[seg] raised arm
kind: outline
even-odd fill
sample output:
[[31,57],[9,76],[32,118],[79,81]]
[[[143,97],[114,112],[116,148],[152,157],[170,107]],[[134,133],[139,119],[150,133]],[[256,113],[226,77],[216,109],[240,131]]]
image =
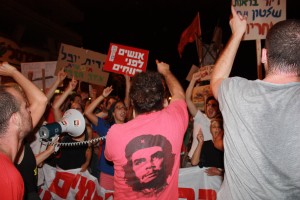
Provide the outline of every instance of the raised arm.
[[204,143],[204,139],[203,134],[201,129],[200,128],[197,136],[198,144],[193,154],[191,159],[191,163],[193,166],[198,165],[200,161],[200,157],[202,149],[203,143]]
[[171,102],[169,103],[171,103],[176,100],[182,99],[185,100],[185,94],[183,89],[178,81],[172,73],[169,68],[169,65],[163,62],[159,62],[157,59],[156,61],[158,72],[164,76],[169,90],[172,97]]
[[232,29],[232,34],[225,48],[216,62],[212,73],[210,83],[211,89],[215,98],[218,99],[218,90],[222,81],[227,78],[229,77],[235,57],[239,46],[243,36],[246,30],[247,25],[247,21],[246,18],[238,14],[235,10],[233,6],[231,6],[232,17],[230,21],[231,31]]
[[131,105],[129,94],[131,81],[130,83],[130,77],[128,75],[124,75],[125,79],[126,88],[125,89],[125,94],[124,103],[127,108],[127,111],[126,118],[128,121],[132,119],[133,119],[133,107]]
[[98,118],[94,112],[95,109],[98,105],[101,102],[113,91],[112,86],[108,87],[107,87],[103,90],[102,94],[89,104],[85,109],[84,114],[90,121],[93,125],[97,126],[98,122]]
[[125,90],[125,94],[124,103],[127,108],[131,107],[130,106],[130,99],[129,95],[130,87],[130,77],[128,75],[124,75],[125,79],[125,86],[126,86]]
[[64,69],[60,70],[58,73],[57,78],[45,93],[45,94],[47,97],[48,101],[50,101],[50,100],[53,96],[55,92],[55,91],[63,81],[66,78],[67,74],[68,73],[64,72]]
[[57,101],[54,102],[52,106],[56,122],[57,121],[58,121],[62,118],[63,114],[60,108],[61,108],[61,105],[65,102],[68,97],[76,87],[77,83],[77,80],[73,79],[75,78],[73,77],[65,91],[64,91]]
[[186,100],[187,106],[190,112],[193,117],[195,116],[198,110],[194,103],[192,101],[192,97],[191,99],[193,89],[196,82],[196,81],[201,79],[201,74],[199,70],[198,72],[194,73],[188,87],[187,86],[186,93]]
[[35,127],[39,122],[41,118],[44,114],[47,104],[47,99],[43,92],[30,81],[20,72],[17,69],[6,62],[3,62],[2,65],[0,63],[0,75],[8,76],[14,79],[17,84],[21,87],[27,98],[29,105],[29,109],[31,114],[33,127]]

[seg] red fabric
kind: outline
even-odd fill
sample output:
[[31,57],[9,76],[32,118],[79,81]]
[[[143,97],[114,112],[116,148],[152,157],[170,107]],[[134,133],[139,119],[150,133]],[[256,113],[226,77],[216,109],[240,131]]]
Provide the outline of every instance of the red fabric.
[[101,172],[100,171],[100,175],[99,182],[100,186],[106,189],[107,190],[114,190],[114,176]]
[[52,123],[57,122],[55,120],[54,113],[52,108],[50,108],[49,113],[46,119],[47,123]]
[[212,189],[200,189],[199,192],[199,200],[216,200],[217,196],[216,191]]
[[189,200],[194,200],[195,198],[194,190],[191,188],[178,188],[179,198],[183,198]]
[[180,41],[178,45],[178,50],[180,57],[182,56],[182,52],[183,52],[185,46],[189,43],[190,43],[194,42],[196,37],[200,37],[201,36],[200,19],[199,14],[198,12],[192,23],[185,29],[181,35]]
[[24,190],[24,185],[23,180],[19,172],[15,167],[10,159],[5,155],[1,153],[0,154],[0,186],[1,190],[0,195],[0,199],[7,200],[23,200]]

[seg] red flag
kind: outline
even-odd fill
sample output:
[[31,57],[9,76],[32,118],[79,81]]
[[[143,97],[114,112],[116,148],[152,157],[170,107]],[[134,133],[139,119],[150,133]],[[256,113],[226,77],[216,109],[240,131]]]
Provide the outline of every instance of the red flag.
[[183,53],[184,48],[187,44],[195,41],[196,37],[200,37],[201,36],[200,19],[199,12],[198,12],[192,23],[185,29],[181,35],[180,41],[178,45],[178,51],[181,58],[182,55],[182,51]]

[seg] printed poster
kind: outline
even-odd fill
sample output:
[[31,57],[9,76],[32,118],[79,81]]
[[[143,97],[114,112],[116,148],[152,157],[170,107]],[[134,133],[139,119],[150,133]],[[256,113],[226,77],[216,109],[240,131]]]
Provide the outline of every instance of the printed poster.
[[148,50],[145,50],[127,46],[111,43],[110,46],[109,50],[108,55],[105,62],[104,69],[106,71],[113,72],[119,74],[126,74],[130,76],[134,76],[137,73],[139,73],[146,70],[148,58],[148,54],[149,54]]

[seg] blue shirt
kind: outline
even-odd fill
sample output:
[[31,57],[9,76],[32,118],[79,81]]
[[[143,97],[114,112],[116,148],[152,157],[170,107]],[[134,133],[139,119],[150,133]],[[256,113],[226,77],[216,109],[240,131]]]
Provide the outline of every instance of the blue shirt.
[[[105,155],[104,157],[104,152],[106,144],[106,140],[103,140],[102,147],[102,149],[100,159],[98,163],[97,168],[102,172],[113,176],[114,175],[114,171],[113,162],[106,160]],[[106,136],[108,131],[111,126],[107,121],[99,117],[98,118],[98,125],[96,126],[92,125],[92,129],[97,132],[97,134],[101,137]]]

